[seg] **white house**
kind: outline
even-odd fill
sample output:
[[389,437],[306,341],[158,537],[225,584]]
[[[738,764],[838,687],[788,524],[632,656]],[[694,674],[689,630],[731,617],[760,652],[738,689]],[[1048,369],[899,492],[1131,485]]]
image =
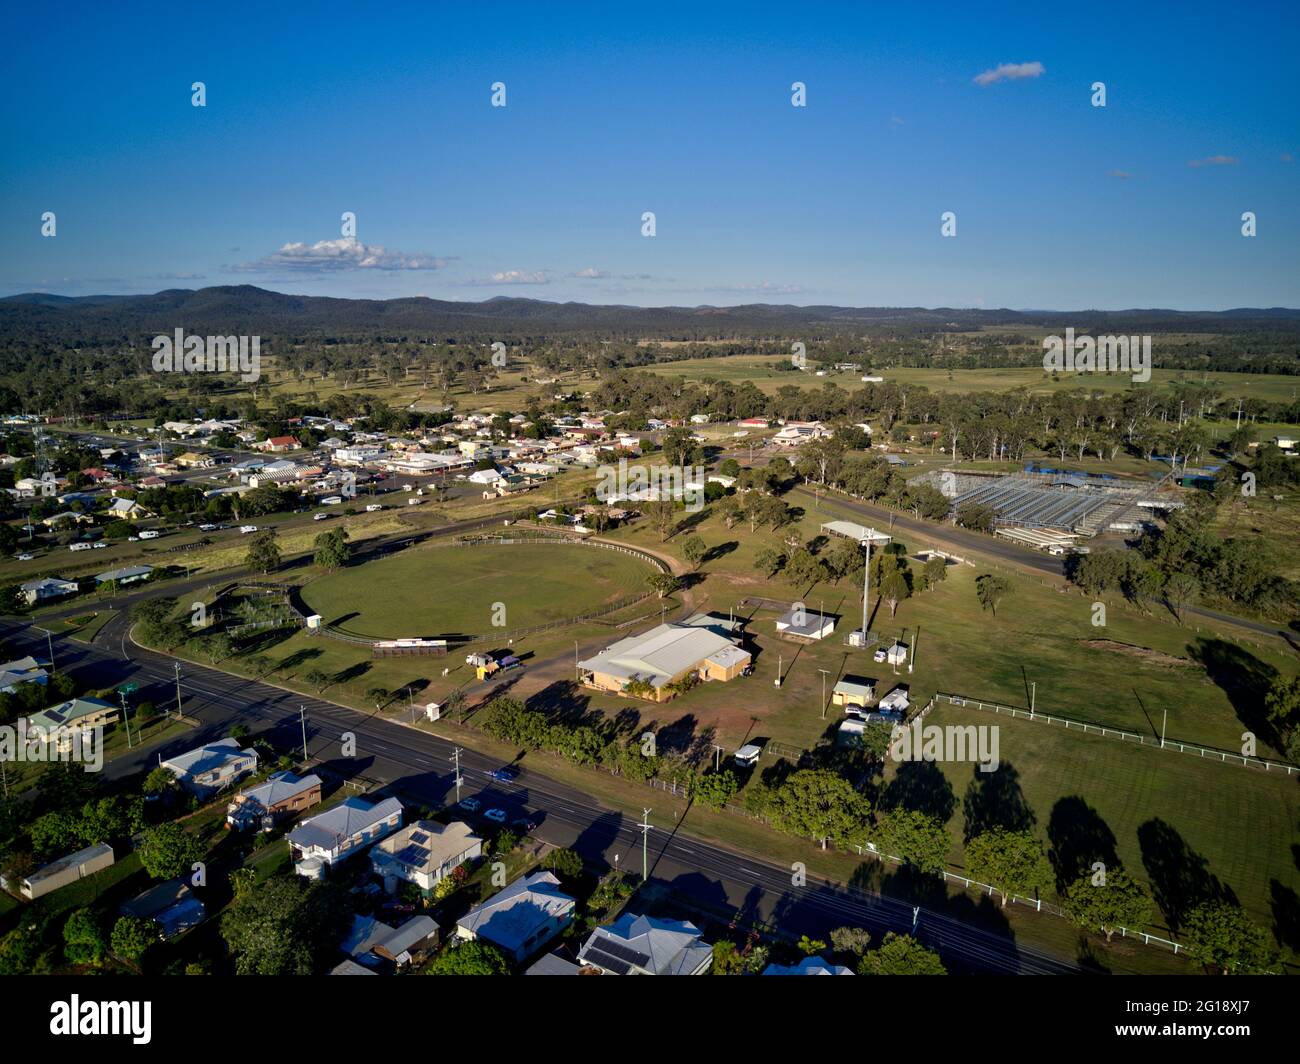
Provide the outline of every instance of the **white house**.
[[207,744],[160,762],[160,766],[172,772],[183,787],[201,798],[213,794],[256,770],[259,755],[252,749],[241,750],[238,739],[228,738]]
[[457,923],[456,935],[463,940],[484,940],[496,946],[509,958],[517,963],[538,950],[567,926],[573,919],[577,901],[559,890],[559,880],[552,872],[542,871],[518,879],[464,915]]
[[395,798],[388,798],[372,806],[358,797],[352,797],[314,817],[307,819],[290,833],[287,838],[298,873],[310,876],[318,875],[322,866],[342,861],[401,828],[403,805]]

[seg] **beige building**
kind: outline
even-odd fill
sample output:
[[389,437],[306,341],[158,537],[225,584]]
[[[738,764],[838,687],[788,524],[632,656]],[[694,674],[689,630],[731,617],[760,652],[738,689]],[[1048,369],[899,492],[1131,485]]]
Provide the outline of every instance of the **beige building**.
[[384,880],[389,893],[396,893],[398,881],[413,883],[425,891],[430,891],[444,878],[462,864],[482,855],[483,839],[475,835],[468,824],[458,821],[444,825],[421,819],[381,841],[370,853],[374,872]]
[[676,686],[691,679],[726,682],[743,675],[751,661],[751,654],[739,646],[739,622],[700,614],[680,624],[662,624],[641,635],[619,641],[592,658],[579,662],[581,681],[586,685],[604,691],[633,694],[657,701],[664,701],[674,696]]

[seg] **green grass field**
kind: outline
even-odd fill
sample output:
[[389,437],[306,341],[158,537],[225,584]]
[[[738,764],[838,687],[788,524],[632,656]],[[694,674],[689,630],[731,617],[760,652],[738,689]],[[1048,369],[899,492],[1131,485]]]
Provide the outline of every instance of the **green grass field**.
[[[982,391],[1003,392],[1017,388],[1044,393],[1082,388],[1108,393],[1120,392],[1132,387],[1152,387],[1167,389],[1178,383],[1215,386],[1223,395],[1272,401],[1290,401],[1300,390],[1300,376],[1224,373],[1153,369],[1150,382],[1135,385],[1126,374],[1062,374],[1054,379],[1037,367],[958,369],[918,367],[897,367],[869,371],[889,382],[922,386],[931,390],[961,393]],[[710,378],[733,382],[751,381],[760,389],[771,394],[786,384],[815,389],[830,381],[850,391],[861,387],[861,373],[827,371],[823,378],[808,372],[792,372],[775,368],[790,365],[789,355],[737,355],[712,358],[690,359],[646,367],[649,372],[696,381]]]
[[[493,627],[515,629],[582,615],[642,591],[654,569],[629,555],[597,548],[562,544],[521,544],[512,546],[438,546],[404,552],[380,561],[348,568],[313,581],[302,590],[305,601],[329,623],[340,625],[347,633],[384,638],[488,633]],[[505,622],[494,625],[494,606],[499,602],[504,608],[495,618]]]
[[[1290,850],[1300,816],[1300,795],[1294,778],[1210,762],[1169,751],[1141,747],[1044,724],[943,705],[928,714],[925,725],[998,725],[1000,768],[986,777],[969,764],[887,764],[885,794],[903,772],[897,792],[928,812],[951,808],[952,865],[961,869],[968,808],[973,823],[1032,826],[1059,867],[1085,870],[1097,859],[1112,867],[1117,859],[1129,871],[1146,880],[1165,910],[1166,927],[1218,881],[1264,927],[1288,923],[1300,915],[1300,876]],[[991,795],[998,795],[997,814],[985,818]],[[1009,815],[1012,810],[1023,811],[1024,822]]]

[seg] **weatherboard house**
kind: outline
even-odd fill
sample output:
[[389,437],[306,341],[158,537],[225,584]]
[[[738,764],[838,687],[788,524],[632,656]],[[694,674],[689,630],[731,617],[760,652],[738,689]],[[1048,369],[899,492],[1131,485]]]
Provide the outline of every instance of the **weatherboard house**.
[[743,674],[752,659],[750,653],[739,646],[736,634],[739,625],[724,619],[697,615],[680,624],[661,624],[640,635],[617,642],[592,658],[579,662],[581,682],[590,687],[605,691],[638,694],[656,701],[666,700],[682,689],[678,685],[693,678],[704,681],[729,681]]
[[227,738],[192,749],[169,759],[160,761],[160,766],[171,772],[185,789],[201,798],[206,798],[256,770],[259,755],[252,749],[241,749],[238,739]]
[[287,839],[298,873],[312,878],[319,876],[324,866],[342,861],[401,828],[403,805],[395,798],[389,798],[372,805],[357,797],[351,797],[339,804],[305,821],[288,834]]

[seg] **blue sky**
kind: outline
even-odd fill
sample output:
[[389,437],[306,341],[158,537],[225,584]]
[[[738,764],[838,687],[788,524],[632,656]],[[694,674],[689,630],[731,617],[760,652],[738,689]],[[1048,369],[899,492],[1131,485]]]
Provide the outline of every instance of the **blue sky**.
[[[13,15],[0,89],[0,295],[37,290],[76,295],[248,283],[287,292],[372,298],[418,295],[472,301],[500,295],[634,305],[773,303],[1061,308],[1300,306],[1300,82],[1294,69],[1300,28],[1296,5],[1100,4],[1045,5],[759,4],[740,5],[332,4],[31,5]],[[358,246],[340,244],[342,212],[356,213]],[[1107,107],[1090,106],[1092,82],[1106,83]],[[1258,236],[1241,236],[1242,212],[1256,212]],[[957,214],[956,237],[939,235],[943,211]],[[807,84],[807,107],[790,106],[794,81]],[[507,107],[491,107],[491,84],[505,82]],[[192,82],[206,83],[207,107],[191,106]],[[41,236],[42,212],[56,212],[57,236]],[[656,213],[656,236],[642,237],[642,212]],[[975,80],[1007,63],[1021,76]]]

